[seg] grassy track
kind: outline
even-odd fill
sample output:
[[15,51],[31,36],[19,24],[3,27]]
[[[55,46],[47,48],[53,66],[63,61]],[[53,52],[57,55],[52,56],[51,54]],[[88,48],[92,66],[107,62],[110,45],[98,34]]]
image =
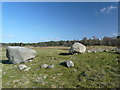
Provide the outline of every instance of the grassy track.
[[[32,68],[28,71],[21,71],[17,69],[17,66],[20,64],[13,65],[15,64],[3,64],[2,62],[3,67],[1,68],[3,69],[2,76],[2,87],[5,88],[77,88],[75,87],[84,88],[105,88],[103,87],[112,88],[116,88],[120,86],[119,81],[120,75],[119,64],[117,60],[118,55],[113,52],[104,52],[92,53],[88,53],[76,55],[68,55],[64,53],[68,53],[68,50],[64,48],[65,49],[59,48],[38,48],[36,47],[34,48],[37,52],[37,54],[33,61],[24,64]],[[75,66],[71,68],[69,68],[58,64],[66,60],[70,60],[74,62],[75,64]],[[42,66],[44,64],[50,64],[48,65],[54,64],[55,66],[54,68],[48,69],[40,68],[41,64]],[[6,60],[7,62],[7,59],[5,55],[5,48],[3,48],[2,56],[3,54],[2,60]],[[110,47],[101,47],[104,48],[112,48]],[[52,58],[57,58],[54,60],[50,59]],[[101,48],[99,47],[94,47],[95,48]],[[92,48],[92,47],[88,47],[88,48]]]

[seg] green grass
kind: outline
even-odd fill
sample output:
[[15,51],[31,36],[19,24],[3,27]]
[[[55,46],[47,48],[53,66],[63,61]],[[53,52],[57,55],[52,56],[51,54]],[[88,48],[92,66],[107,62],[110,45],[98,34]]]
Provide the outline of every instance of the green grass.
[[[21,71],[16,67],[20,64],[1,64],[3,65],[2,70],[3,68],[2,77],[2,87],[5,88],[117,88],[120,86],[119,81],[120,75],[119,64],[117,61],[117,59],[118,55],[113,52],[106,52],[92,53],[88,53],[76,55],[58,55],[61,53],[68,53],[68,50],[57,49],[49,48],[34,48],[37,52],[37,54],[33,61],[24,64],[32,68],[28,71]],[[75,66],[71,68],[65,67],[58,64],[66,60],[70,60],[74,62],[75,64]],[[44,64],[50,64],[48,65],[54,64],[55,66],[54,68],[48,69],[40,68],[41,64],[42,66]],[[3,48],[2,57],[3,60],[7,60],[7,59],[5,55],[5,48]],[[56,60],[51,60],[52,57],[56,58]],[[40,76],[43,79],[39,79]],[[97,48],[101,48],[99,47],[94,47]],[[104,48],[103,45],[102,48]],[[46,78],[43,77],[46,76]],[[87,47],[90,48],[92,47]]]

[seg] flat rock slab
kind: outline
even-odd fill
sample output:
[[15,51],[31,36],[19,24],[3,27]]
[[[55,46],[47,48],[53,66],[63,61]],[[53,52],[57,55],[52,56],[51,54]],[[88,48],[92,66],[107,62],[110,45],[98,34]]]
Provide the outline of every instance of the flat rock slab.
[[29,62],[29,60],[31,60],[35,57],[36,53],[36,51],[32,49],[24,47],[16,46],[8,46],[8,48],[6,50],[6,57],[8,58],[11,63],[16,64]]

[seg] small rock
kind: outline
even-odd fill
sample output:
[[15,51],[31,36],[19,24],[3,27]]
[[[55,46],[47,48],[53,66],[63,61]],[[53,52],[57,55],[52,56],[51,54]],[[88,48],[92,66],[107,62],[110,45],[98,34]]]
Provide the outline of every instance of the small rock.
[[18,65],[14,65],[15,69],[17,66]]
[[68,60],[69,61],[65,61],[67,67],[73,67],[74,65],[74,63],[73,62]]
[[28,67],[23,70],[26,71],[27,71],[31,68],[29,67]]
[[119,51],[120,49],[116,48],[112,48],[114,49],[111,49],[111,51]]
[[56,60],[56,58],[52,57],[51,60]]
[[101,52],[105,51],[103,50],[105,49],[99,49],[96,51]]
[[3,74],[6,74],[6,72],[3,72]]
[[20,70],[25,70],[23,69],[27,68],[27,66],[23,64],[19,65],[18,68]]
[[11,84],[8,82],[4,84],[7,85],[7,86]]
[[94,50],[93,52],[92,50],[92,53],[96,53],[98,52]]
[[15,76],[10,76],[10,78],[13,78]]
[[15,84],[14,88],[18,87],[16,86]]
[[37,77],[35,81],[37,83],[44,83],[44,81],[42,77]]
[[73,69],[74,72],[78,71],[76,70],[78,69]]
[[40,67],[42,68],[46,68],[50,65],[47,64],[44,64]]
[[78,55],[78,53],[73,53],[76,55]]
[[53,79],[57,78],[55,77],[51,78]]
[[50,65],[46,68],[54,68],[54,65]]
[[48,76],[49,75],[43,75],[43,77],[45,80]]
[[20,81],[18,80],[14,80],[13,83],[18,83]]
[[64,74],[63,73],[59,73],[56,75],[60,76]]
[[32,60],[29,60],[29,62],[32,62]]
[[56,88],[56,86],[55,85],[51,85],[51,88]]
[[91,53],[91,50],[88,50],[87,53]]

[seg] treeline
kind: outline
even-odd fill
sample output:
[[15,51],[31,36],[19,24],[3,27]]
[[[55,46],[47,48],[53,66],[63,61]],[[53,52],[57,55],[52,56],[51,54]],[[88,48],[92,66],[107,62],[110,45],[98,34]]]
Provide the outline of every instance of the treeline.
[[57,41],[53,41],[45,42],[31,43],[2,43],[2,46],[32,46],[36,47],[41,46],[39,47],[48,46],[70,46],[75,42],[79,42],[87,46],[101,45],[102,46],[120,46],[119,43],[120,45],[120,36],[114,37],[105,37],[101,39],[97,38],[94,36],[93,36],[92,40],[90,37],[89,39],[85,37],[81,40],[71,40],[63,41],[65,40]]

